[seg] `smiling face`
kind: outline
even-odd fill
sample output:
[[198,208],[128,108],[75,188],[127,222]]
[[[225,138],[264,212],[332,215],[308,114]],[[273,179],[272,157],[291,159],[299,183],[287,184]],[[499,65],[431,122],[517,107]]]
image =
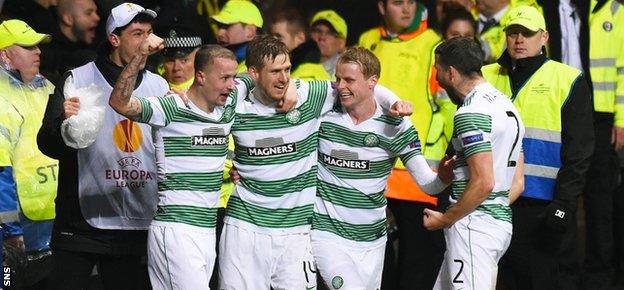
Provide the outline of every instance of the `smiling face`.
[[217,57],[213,59],[213,63],[208,65],[204,70],[198,72],[196,77],[201,78],[202,83],[201,90],[202,94],[210,106],[224,106],[227,100],[228,95],[234,88],[235,84],[234,79],[236,75],[238,65],[236,61],[228,58]]
[[365,77],[358,63],[350,62],[343,63],[338,63],[336,70],[336,80],[335,84],[339,99],[342,105],[345,109],[350,110],[364,102],[371,101],[374,95],[373,90],[377,82],[378,78],[376,75],[369,77]]
[[248,68],[249,74],[255,82],[258,88],[264,92],[266,96],[275,101],[283,99],[290,80],[290,73],[291,63],[288,54],[279,54],[272,60],[265,56],[263,63],[264,63],[263,67],[259,69],[252,66]]
[[509,54],[513,60],[516,60],[539,55],[542,51],[542,48],[548,40],[548,32],[540,30],[536,32],[530,30],[520,25],[512,25],[505,30],[508,50]]

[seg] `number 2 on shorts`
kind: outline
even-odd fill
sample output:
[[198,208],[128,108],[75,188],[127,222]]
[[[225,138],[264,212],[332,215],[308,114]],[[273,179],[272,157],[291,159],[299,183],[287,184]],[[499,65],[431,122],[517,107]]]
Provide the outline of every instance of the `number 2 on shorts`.
[[511,111],[506,111],[507,116],[514,119],[516,123],[516,126],[517,130],[515,139],[513,145],[512,149],[510,152],[508,159],[508,167],[514,167],[517,165],[517,161],[511,160],[512,155],[514,150],[518,143],[519,139],[520,127],[518,119],[516,115]]
[[452,261],[456,262],[454,263],[459,263],[460,265],[459,270],[455,276],[454,277],[452,282],[455,283],[464,283],[464,281],[459,279],[459,275],[460,276],[462,272],[464,267],[464,263],[462,260],[456,259]]

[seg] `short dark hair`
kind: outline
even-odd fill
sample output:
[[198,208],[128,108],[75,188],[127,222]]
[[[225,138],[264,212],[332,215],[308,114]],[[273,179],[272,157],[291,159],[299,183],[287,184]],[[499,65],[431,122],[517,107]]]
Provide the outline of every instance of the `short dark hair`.
[[472,14],[463,7],[457,4],[445,4],[443,10],[445,15],[441,23],[441,32],[443,36],[447,33],[447,31],[451,25],[455,21],[465,21],[471,24],[476,37],[478,30],[477,23],[474,18]]
[[[386,5],[388,4],[390,0],[378,0],[378,2],[380,2],[384,4],[384,6],[388,6]],[[413,1],[418,3],[418,2],[417,0],[413,0]]]
[[144,13],[139,13],[127,24],[123,26],[115,28],[112,32],[114,34],[118,36],[121,36],[122,32],[134,23],[146,23],[153,24],[155,17],[154,19],[151,15]]
[[253,67],[257,69],[261,69],[265,66],[264,59],[274,60],[277,56],[283,54],[289,57],[289,51],[286,45],[276,37],[272,35],[261,35],[257,36],[251,41],[250,41],[246,51],[246,56],[245,63],[248,68]]
[[272,16],[272,23],[286,22],[288,25],[288,31],[292,36],[299,32],[307,33],[307,26],[305,21],[303,17],[297,10],[291,7],[292,8],[288,8],[275,12]]
[[485,55],[479,44],[474,39],[466,37],[457,37],[445,41],[438,46],[435,50],[438,62],[443,67],[447,68],[451,66],[458,70],[462,75],[471,77],[475,74],[481,75],[481,68]]
[[316,21],[309,27],[314,31],[314,29],[312,28],[319,26],[319,25],[323,25],[327,27],[330,33],[334,35],[332,36],[338,37],[339,34],[332,24],[328,21],[324,19],[320,19]]
[[232,60],[237,61],[236,57],[232,51],[221,46],[212,44],[208,44],[200,47],[195,56],[194,65],[195,71],[204,71],[209,65],[213,64],[216,58],[223,58]]
[[362,72],[365,78],[369,78],[374,75],[380,78],[380,73],[381,67],[379,59],[369,50],[365,48],[361,47],[351,47],[344,52],[340,57],[337,64],[341,64],[352,63],[357,64]]

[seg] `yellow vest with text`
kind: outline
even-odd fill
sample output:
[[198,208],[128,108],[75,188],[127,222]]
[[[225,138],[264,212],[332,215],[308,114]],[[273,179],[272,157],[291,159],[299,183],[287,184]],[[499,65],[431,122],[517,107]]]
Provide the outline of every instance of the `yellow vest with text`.
[[17,82],[4,71],[0,71],[0,95],[2,107],[0,111],[0,138],[7,138],[10,142],[0,142],[5,148],[0,148],[0,152],[3,154],[2,163],[9,161],[10,164],[0,164],[0,166],[12,166],[16,185],[19,204],[22,213],[30,220],[37,221],[52,220],[55,216],[55,199],[57,191],[58,161],[48,157],[39,151],[36,140],[38,131],[41,126],[49,95],[53,93],[54,87],[49,81],[45,80],[37,87],[28,86]]
[[[432,55],[434,47],[441,41],[441,37],[431,29],[426,30],[414,38],[407,40],[394,39],[390,40],[381,38],[381,28],[374,28],[362,34],[359,40],[359,45],[372,51],[380,59],[381,69],[379,83],[387,87],[397,94],[401,99],[412,103],[414,110],[411,119],[418,132],[421,144],[426,145],[433,118],[434,109],[432,96],[429,89],[434,57]],[[399,160],[389,180],[388,190],[386,192],[387,197],[437,204],[437,198],[422,193],[406,171],[404,166]],[[442,156],[429,157],[427,146],[423,146],[423,153],[426,159],[438,159]],[[395,180],[397,169],[401,174],[400,179]],[[403,184],[402,188],[392,184]],[[396,188],[397,192],[392,188]]]
[[[618,57],[621,64],[624,57],[624,52],[622,44],[622,36],[617,34],[624,33],[624,29],[620,26],[624,26],[624,6],[618,2],[613,0],[609,1],[595,13],[591,13],[589,18],[590,40],[589,53],[590,69],[590,73],[593,89],[593,101],[595,111],[600,112],[615,113],[615,125],[619,127],[624,127],[624,72],[621,67],[618,71]],[[592,3],[592,11],[596,4],[595,0]]]
[[562,163],[560,158],[561,146],[561,111],[569,96],[572,88],[581,75],[579,70],[558,62],[547,60],[522,86],[517,92],[512,92],[510,77],[506,69],[495,63],[481,68],[485,79],[500,91],[510,96],[520,115],[526,128],[525,136],[522,143],[525,161],[525,189],[522,196],[545,200],[553,200],[557,175]]
[[429,90],[429,82],[433,65],[433,49],[441,40],[440,36],[431,29],[426,30],[420,35],[407,41],[382,39],[378,28],[363,33],[359,42],[360,46],[370,49],[379,59],[381,64],[381,71],[379,84],[386,86],[398,95],[401,99],[412,103],[414,110],[411,119],[417,130],[422,144],[426,144],[432,120],[433,110],[432,106],[433,98]]

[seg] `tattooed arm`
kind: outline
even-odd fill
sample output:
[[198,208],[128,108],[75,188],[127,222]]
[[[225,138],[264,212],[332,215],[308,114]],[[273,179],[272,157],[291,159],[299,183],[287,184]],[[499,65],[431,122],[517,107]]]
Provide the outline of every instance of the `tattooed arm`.
[[148,56],[149,55],[161,49],[163,45],[162,42],[163,40],[152,34],[142,43],[138,54],[133,57],[131,61],[127,64],[117,80],[109,100],[109,105],[118,113],[132,120],[136,120],[140,117],[142,110],[141,103],[137,98],[132,96],[137,77],[140,72],[144,67]]

